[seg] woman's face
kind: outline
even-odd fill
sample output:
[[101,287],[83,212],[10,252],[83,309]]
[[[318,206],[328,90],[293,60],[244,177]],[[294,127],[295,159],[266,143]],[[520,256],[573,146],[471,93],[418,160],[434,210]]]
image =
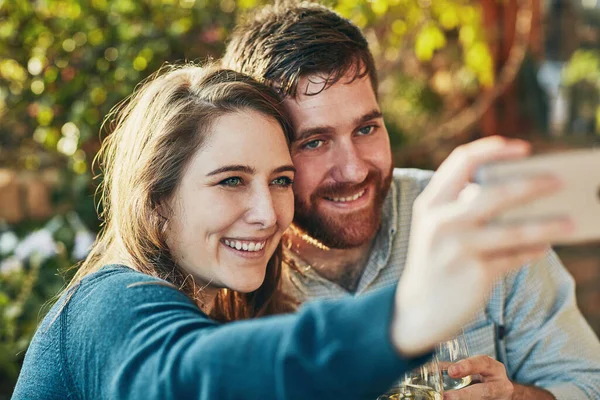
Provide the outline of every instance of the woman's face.
[[274,119],[254,111],[242,111],[221,116],[215,121],[203,147],[194,154],[169,204],[172,212],[168,222],[167,241],[172,256],[183,269],[194,276],[198,284],[207,283],[215,287],[223,287],[242,292],[250,292],[258,289],[264,279],[267,263],[277,246],[284,231],[292,221],[294,210],[292,186],[294,171],[288,147],[281,127]]

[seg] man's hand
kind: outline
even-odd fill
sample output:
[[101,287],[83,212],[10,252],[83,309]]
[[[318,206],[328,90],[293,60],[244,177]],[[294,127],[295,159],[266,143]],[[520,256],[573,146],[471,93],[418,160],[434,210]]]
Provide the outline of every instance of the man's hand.
[[508,378],[506,374],[506,370],[504,365],[488,356],[479,355],[460,361],[447,368],[449,376],[456,379],[472,375],[479,375],[482,381],[460,390],[446,392],[444,396],[444,400],[467,400],[474,399],[513,400],[514,385]]
[[494,283],[501,276],[545,255],[550,243],[569,234],[572,230],[572,222],[562,218],[539,221],[531,221],[505,226],[487,224],[492,219],[506,210],[558,191],[562,184],[555,178],[546,176],[526,177],[474,191],[469,185],[473,175],[480,166],[493,161],[522,158],[530,154],[530,145],[521,141],[492,137],[479,140],[460,147],[453,152],[433,176],[430,183],[414,203],[408,254],[405,268],[396,293],[396,305],[392,327],[392,340],[397,350],[405,356],[418,355],[434,347],[436,343],[452,337],[483,306]]
[[478,375],[480,378],[480,382],[460,390],[451,391],[444,393],[444,400],[470,400],[474,399],[491,400],[551,400],[555,399],[553,395],[542,389],[534,387],[525,386],[513,383],[507,378],[505,366],[501,363],[487,356],[476,356],[457,362],[448,369],[449,376],[456,379],[471,375]]

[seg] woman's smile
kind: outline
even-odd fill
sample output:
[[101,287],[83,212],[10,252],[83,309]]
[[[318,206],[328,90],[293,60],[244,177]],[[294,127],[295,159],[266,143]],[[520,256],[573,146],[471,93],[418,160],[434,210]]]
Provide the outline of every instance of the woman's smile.
[[235,255],[247,258],[260,258],[264,256],[265,252],[265,248],[268,241],[272,236],[265,238],[247,238],[243,239],[225,238],[221,239],[221,244],[222,244]]

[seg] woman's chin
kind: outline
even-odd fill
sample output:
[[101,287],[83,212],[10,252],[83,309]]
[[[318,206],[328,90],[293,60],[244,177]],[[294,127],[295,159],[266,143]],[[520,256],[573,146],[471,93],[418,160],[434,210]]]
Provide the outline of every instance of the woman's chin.
[[237,280],[236,282],[232,282],[231,285],[227,285],[229,289],[242,293],[250,293],[258,290],[264,281],[264,274],[259,278],[253,279]]

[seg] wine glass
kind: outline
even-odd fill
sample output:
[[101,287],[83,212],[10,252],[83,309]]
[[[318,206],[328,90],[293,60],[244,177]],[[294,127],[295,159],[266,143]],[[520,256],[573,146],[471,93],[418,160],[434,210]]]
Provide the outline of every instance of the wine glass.
[[433,360],[405,374],[403,378],[384,394],[378,397],[377,400],[443,400],[443,385],[440,367],[435,357]]
[[461,378],[453,379],[448,374],[448,369],[450,365],[454,363],[469,357],[469,351],[464,334],[464,332],[457,336],[438,345],[436,351],[436,355],[441,371],[443,381],[444,391],[457,390],[468,386],[472,381],[472,376],[468,376]]

